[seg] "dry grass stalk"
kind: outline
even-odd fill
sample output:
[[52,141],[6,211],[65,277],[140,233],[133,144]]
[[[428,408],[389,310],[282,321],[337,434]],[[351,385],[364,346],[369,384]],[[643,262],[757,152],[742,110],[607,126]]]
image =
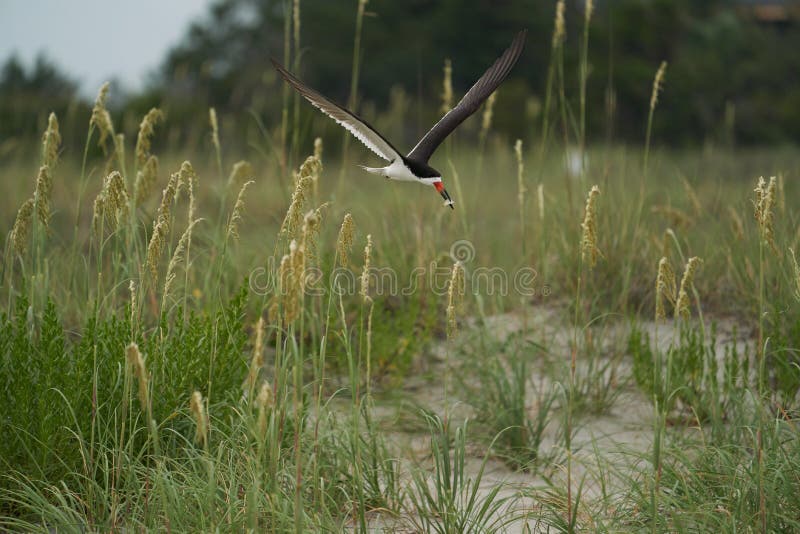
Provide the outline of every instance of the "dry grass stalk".
[[683,185],[686,196],[692,206],[692,209],[695,216],[699,216],[702,210],[702,205],[696,192],[685,176],[682,180]]
[[[168,265],[163,295],[164,302],[171,295],[173,286],[177,276],[177,270],[181,262],[183,262],[188,248],[190,246],[192,231],[195,224],[204,219],[196,219],[189,224],[179,240],[177,247],[175,249]],[[188,269],[188,265],[185,267]]]
[[162,111],[157,108],[151,108],[141,121],[137,138],[135,151],[137,164],[138,167],[143,167],[146,163],[150,155],[152,137],[153,137],[156,125],[164,119],[164,115]]
[[672,230],[669,228],[664,231],[661,244],[662,246],[662,257],[669,258],[671,255],[672,246],[672,242],[671,235],[673,234]]
[[452,64],[450,59],[446,58],[444,61],[443,74],[443,87],[441,113],[446,114],[452,109],[453,99],[452,74]]
[[565,0],[557,0],[554,27],[552,42],[553,49],[559,46],[563,43],[566,35],[565,28]]
[[797,300],[800,301],[800,266],[795,255],[795,251],[790,247],[789,250],[792,262],[793,273],[794,291],[794,295]]
[[147,251],[146,264],[154,281],[158,278],[158,262],[165,246],[170,229],[171,208],[177,192],[179,173],[173,173],[170,177],[167,185],[162,193],[162,198],[154,224],[153,232],[149,242]]
[[733,206],[728,206],[727,208],[730,219],[731,225],[731,230],[734,235],[736,239],[740,241],[744,239],[744,227],[742,219],[737,210],[732,207]]
[[321,229],[322,219],[322,211],[328,207],[328,203],[325,203],[316,209],[308,211],[304,216],[301,234],[301,242],[306,255],[306,261],[311,260],[315,257],[317,241]]
[[677,294],[676,277],[667,257],[662,257],[658,265],[658,270],[656,283],[655,306],[655,320],[657,321],[666,319],[666,313],[664,303],[665,298],[674,306],[676,302]]
[[321,137],[316,137],[313,144],[314,150],[313,156],[320,162],[322,162],[322,155],[324,150],[323,141]]
[[212,143],[216,150],[218,154],[221,153],[221,148],[219,134],[219,126],[218,122],[217,115],[215,108],[211,107],[209,110],[209,122],[211,127],[212,133]]
[[189,204],[188,215],[189,221],[193,221],[196,210],[195,196],[194,192],[197,186],[197,175],[189,161],[184,161],[178,173],[176,196],[175,200],[177,201],[180,194],[181,190],[186,189],[189,199]]
[[227,226],[226,239],[239,240],[238,226],[242,219],[242,215],[244,211],[244,201],[246,189],[255,182],[251,180],[243,184],[239,192]]
[[273,394],[272,389],[268,381],[265,380],[262,384],[256,400],[258,411],[258,423],[257,421],[259,436],[263,437],[266,434],[267,426],[268,413],[272,407],[273,403]]
[[33,198],[29,198],[23,203],[19,209],[10,235],[10,239],[16,252],[20,255],[24,253],[27,248],[28,242],[28,237],[32,220],[35,203]]
[[689,291],[692,286],[695,276],[696,270],[703,261],[698,257],[690,257],[687,263],[680,284],[677,300],[675,306],[675,318],[681,318],[685,320],[689,319],[691,315]]
[[158,171],[158,159],[155,155],[150,155],[142,166],[137,171],[136,178],[134,184],[134,201],[136,206],[141,205],[148,198],[157,179]]
[[364,263],[360,280],[360,294],[365,304],[371,301],[369,294],[370,279],[369,279],[371,264],[371,257],[373,245],[372,242],[371,234],[367,236],[367,243],[364,250]]
[[775,177],[771,177],[768,185],[761,176],[755,189],[754,214],[760,230],[761,237],[777,255],[779,252],[775,243],[774,228],[774,208],[776,201],[776,191],[777,185]]
[[130,343],[126,349],[126,358],[128,366],[133,371],[138,383],[138,395],[141,407],[149,413],[149,377],[143,356],[140,352],[137,343]]
[[279,270],[279,297],[285,325],[295,321],[299,316],[304,288],[305,254],[303,248],[293,239],[289,248],[289,253],[282,258]]
[[47,166],[51,169],[54,169],[58,160],[58,154],[62,138],[59,131],[59,124],[55,113],[50,113],[48,120],[48,126],[43,136],[42,143],[42,161],[43,165]]
[[206,448],[208,441],[208,417],[204,400],[201,393],[198,391],[194,391],[190,400],[190,410],[196,425],[195,442],[200,446]]
[[34,196],[36,205],[37,217],[44,228],[49,232],[49,225],[51,214],[50,208],[53,183],[51,171],[47,164],[40,166],[36,181]]
[[597,257],[601,255],[597,245],[596,210],[596,202],[600,192],[599,188],[595,184],[590,191],[587,198],[583,221],[581,224],[582,231],[581,244],[581,253],[582,261],[588,263],[589,267],[592,268],[596,265]]
[[540,221],[544,221],[545,213],[544,189],[541,182],[537,187],[537,197],[539,212]]
[[137,297],[137,290],[136,283],[132,278],[129,283],[130,301],[130,320],[132,335],[133,339],[133,333],[135,329],[137,321],[138,304]]
[[591,19],[593,14],[594,8],[594,4],[593,0],[586,0],[584,10],[585,20],[587,24]]
[[336,247],[339,264],[343,267],[348,267],[349,263],[349,255],[352,250],[354,238],[355,227],[353,219],[350,213],[345,214],[338,236]]
[[95,199],[94,204],[92,226],[95,234],[98,238],[102,237],[102,226],[107,223],[109,228],[113,231],[117,229],[120,219],[126,217],[128,213],[130,199],[125,184],[124,180],[118,171],[113,171],[105,179],[102,190]]
[[453,266],[450,279],[448,286],[448,303],[446,311],[447,323],[447,327],[446,331],[448,340],[452,340],[457,333],[457,313],[463,303],[463,299],[465,292],[465,278],[463,265],[458,260]]
[[252,166],[249,162],[242,160],[235,163],[233,166],[227,182],[228,187],[241,187],[246,182],[253,182],[251,180],[254,176],[254,171]]
[[313,173],[313,169],[318,164],[316,158],[310,156],[303,164],[296,176],[295,187],[292,197],[291,203],[280,229],[280,233],[287,235],[290,239],[294,238],[303,216],[305,204],[314,180]]
[[248,373],[247,386],[247,392],[254,392],[262,368],[264,364],[265,324],[263,317],[260,317],[255,328],[255,336],[253,352]]
[[113,124],[109,113],[106,107],[106,103],[110,86],[109,82],[105,82],[101,87],[99,91],[94,104],[90,121],[90,126],[98,127],[99,133],[98,145],[102,147],[104,153],[106,153],[106,140],[110,137],[114,140],[115,136]]
[[514,148],[517,164],[518,199],[521,217],[524,217],[524,205],[525,195],[527,191],[524,184],[524,165],[522,145],[522,140],[517,138]]
[[662,89],[666,71],[668,65],[666,61],[662,61],[655,75],[652,90],[650,104],[650,108],[651,112],[655,110],[658,100],[659,95]]

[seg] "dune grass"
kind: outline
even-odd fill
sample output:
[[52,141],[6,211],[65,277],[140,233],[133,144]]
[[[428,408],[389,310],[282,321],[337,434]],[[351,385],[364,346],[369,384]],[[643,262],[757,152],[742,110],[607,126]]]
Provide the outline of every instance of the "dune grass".
[[[565,87],[563,3],[559,1],[541,138],[512,142],[491,132],[493,106],[503,106],[502,90],[463,137],[452,138],[432,163],[457,185],[456,215],[427,188],[373,180],[352,166],[325,158],[321,139],[302,150],[297,101],[291,125],[287,92],[280,126],[263,132],[278,155],[227,145],[216,110],[209,110],[208,146],[195,153],[171,146],[156,154],[150,140],[168,117],[153,109],[134,132],[117,131],[105,106],[107,85],[97,97],[83,154],[62,153],[57,118],[51,115],[36,158],[23,151],[0,162],[7,193],[0,199],[4,239],[0,291],[0,528],[15,531],[114,531],[118,530],[320,532],[379,529],[445,532],[539,531],[788,531],[800,528],[800,435],[796,423],[800,382],[800,272],[794,259],[799,239],[796,149],[678,151],[649,146],[665,65],[656,74],[644,148],[586,145],[584,117],[590,14],[585,15],[578,127]],[[293,2],[286,40],[299,47],[299,2]],[[360,57],[356,39],[350,98],[355,103]],[[635,424],[635,439],[615,436]],[[576,144],[581,168],[570,163]],[[645,424],[633,421],[644,405]],[[358,3],[359,29],[366,2]]]

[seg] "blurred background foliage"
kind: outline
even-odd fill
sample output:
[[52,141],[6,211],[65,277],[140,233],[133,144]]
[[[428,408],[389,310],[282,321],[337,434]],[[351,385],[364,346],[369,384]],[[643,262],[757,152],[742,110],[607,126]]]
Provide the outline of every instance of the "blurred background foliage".
[[[705,144],[746,145],[796,142],[800,137],[800,20],[792,0],[597,0],[590,34],[587,127],[590,140],[640,144],[643,140],[653,74],[662,60],[669,61],[666,88],[658,105],[663,117],[654,124],[653,141],[678,146]],[[443,59],[452,58],[454,87],[458,98],[509,43],[517,29],[529,28],[529,43],[520,64],[500,90],[494,123],[496,132],[533,141],[540,131],[536,120],[541,111],[551,47],[555,0],[369,0],[363,29],[358,111],[388,132],[401,147],[408,146],[437,119],[441,102]],[[181,43],[170,50],[143,90],[131,94],[112,88],[114,117],[129,137],[134,135],[140,118],[152,106],[160,107],[168,114],[168,126],[155,142],[201,147],[206,130],[207,107],[214,106],[220,112],[229,146],[263,145],[280,125],[283,88],[269,62],[269,57],[284,58],[284,17],[292,12],[290,0],[219,0],[211,6],[206,17],[192,24]],[[0,68],[0,156],[26,145],[42,131],[51,109],[60,116],[65,140],[82,148],[90,102],[78,96],[76,80],[43,57],[27,68],[12,56]],[[298,73],[311,85],[340,102],[348,101],[357,1],[302,0],[300,54]],[[578,61],[583,20],[583,0],[568,1],[565,58],[565,86],[569,108],[577,115]],[[343,136],[303,104],[300,111],[304,138],[322,130],[333,149]],[[784,10],[784,16],[775,16],[775,11],[758,11],[765,6]]]

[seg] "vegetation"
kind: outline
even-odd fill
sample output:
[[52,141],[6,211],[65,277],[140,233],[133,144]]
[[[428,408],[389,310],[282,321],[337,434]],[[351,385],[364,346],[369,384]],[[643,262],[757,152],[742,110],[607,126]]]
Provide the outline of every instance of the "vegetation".
[[[435,157],[457,202],[453,213],[428,189],[367,179],[348,161],[367,156],[353,145],[344,159],[324,141],[304,142],[305,122],[289,97],[272,123],[217,108],[204,109],[195,145],[164,131],[191,128],[176,115],[143,109],[133,136],[108,108],[108,85],[81,117],[88,127],[82,148],[50,113],[37,148],[2,155],[4,239],[0,291],[0,529],[38,532],[122,530],[319,532],[374,529],[440,532],[491,532],[515,529],[567,531],[788,531],[800,529],[800,431],[797,427],[800,345],[797,186],[792,180],[796,149],[732,150],[725,145],[681,152],[656,144],[671,86],[671,63],[650,62],[639,124],[644,150],[593,141],[591,119],[597,94],[587,76],[591,53],[571,58],[563,20],[556,16],[542,114],[524,121],[524,141],[510,143],[493,119],[521,115],[518,103],[502,93],[482,114],[477,145],[466,137],[450,140]],[[249,120],[260,137],[246,148],[221,125]],[[299,17],[285,26],[290,59],[298,57]],[[582,18],[584,40],[592,37],[592,12]],[[583,83],[574,95],[566,72],[572,70]],[[445,105],[460,83],[445,79]]]

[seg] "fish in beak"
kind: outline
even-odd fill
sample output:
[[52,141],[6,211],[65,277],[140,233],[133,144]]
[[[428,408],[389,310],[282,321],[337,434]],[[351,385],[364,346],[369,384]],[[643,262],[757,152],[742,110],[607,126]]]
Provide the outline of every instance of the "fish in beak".
[[454,202],[451,198],[446,189],[442,188],[440,192],[440,194],[445,201],[445,206],[449,206],[452,209],[454,209]]

